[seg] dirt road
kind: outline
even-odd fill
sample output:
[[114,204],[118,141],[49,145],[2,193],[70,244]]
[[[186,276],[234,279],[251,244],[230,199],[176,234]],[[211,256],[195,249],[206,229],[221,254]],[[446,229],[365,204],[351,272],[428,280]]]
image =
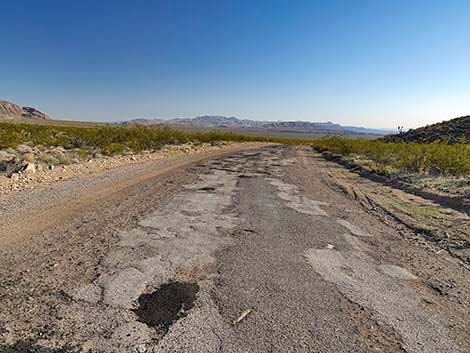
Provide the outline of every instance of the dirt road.
[[116,169],[17,194],[0,200],[0,352],[167,352],[470,352],[470,281],[468,265],[446,251],[436,251],[433,244],[392,218],[350,197],[338,187],[326,164],[307,147],[266,146],[261,148],[183,157]]

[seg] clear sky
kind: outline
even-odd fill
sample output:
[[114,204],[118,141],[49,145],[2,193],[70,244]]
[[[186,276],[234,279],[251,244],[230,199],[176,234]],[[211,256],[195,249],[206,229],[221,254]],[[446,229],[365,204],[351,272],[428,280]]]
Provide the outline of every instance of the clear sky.
[[470,0],[380,1],[248,0],[125,1],[115,0],[77,0],[43,1],[5,0],[1,2],[0,49],[0,98],[35,107],[57,118],[112,121],[140,117],[190,117],[203,114],[215,114],[267,120],[289,120],[334,121],[342,124],[394,128],[398,125],[412,127],[470,114]]

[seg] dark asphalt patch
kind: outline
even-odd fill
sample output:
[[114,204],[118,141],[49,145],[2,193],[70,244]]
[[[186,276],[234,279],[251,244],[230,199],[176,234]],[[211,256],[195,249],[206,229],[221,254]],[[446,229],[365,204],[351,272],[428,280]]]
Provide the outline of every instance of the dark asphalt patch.
[[155,291],[151,293],[142,294],[138,299],[139,307],[133,311],[138,315],[138,321],[146,324],[150,327],[154,328],[162,334],[166,334],[170,326],[179,319],[186,316],[188,312],[194,305],[199,288],[198,284],[194,283],[170,282],[163,285]]
[[200,188],[197,190],[202,191],[207,191],[211,192],[217,190],[213,187],[208,186]]
[[0,352],[5,353],[76,353],[80,352],[76,349],[73,349],[69,347],[55,348],[48,348],[38,345],[30,340],[21,340],[11,345],[5,345],[0,343]]

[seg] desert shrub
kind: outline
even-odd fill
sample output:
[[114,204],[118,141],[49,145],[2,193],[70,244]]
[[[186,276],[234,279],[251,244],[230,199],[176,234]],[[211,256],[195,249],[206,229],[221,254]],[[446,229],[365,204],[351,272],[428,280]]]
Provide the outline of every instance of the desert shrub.
[[11,131],[8,129],[0,129],[0,148],[16,148],[21,142],[21,138],[17,131]]
[[134,152],[140,152],[144,150],[156,150],[167,144],[178,144],[190,142],[201,143],[216,143],[222,141],[244,142],[255,141],[274,141],[274,139],[243,135],[231,132],[212,131],[208,132],[187,132],[165,127],[151,126],[142,126],[132,127],[116,125],[87,127],[38,125],[11,123],[0,123],[0,148],[16,148],[19,144],[36,145],[41,145],[49,147],[62,147],[66,149],[76,149],[84,151],[98,151],[106,155],[122,154],[129,151]]
[[337,137],[332,137],[313,141],[312,145],[321,150],[326,150],[338,155],[347,156],[355,155],[363,157],[373,161],[379,170],[384,170],[387,168],[392,168],[398,171],[410,172],[422,174],[436,174],[458,176],[466,176],[470,175],[470,144],[459,143],[451,145],[444,143],[421,144],[417,143],[407,143],[393,142],[387,143],[381,140],[349,139]]

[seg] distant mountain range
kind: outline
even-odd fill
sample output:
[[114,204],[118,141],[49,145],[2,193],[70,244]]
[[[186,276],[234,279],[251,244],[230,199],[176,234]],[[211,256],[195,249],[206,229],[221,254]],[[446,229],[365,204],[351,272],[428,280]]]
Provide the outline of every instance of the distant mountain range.
[[[235,117],[230,117],[211,115],[206,115],[193,118],[155,119],[138,118],[118,123],[125,125],[164,125],[179,128],[209,128],[239,130],[258,132],[303,134],[319,135],[354,135],[378,137],[393,133],[393,130],[379,129],[374,129],[352,126],[343,126],[339,124],[328,122],[288,121],[266,121],[242,119]],[[0,121],[43,120],[50,120],[49,116],[32,107],[23,107],[11,102],[0,100]]]
[[393,133],[393,130],[383,129],[374,129],[352,126],[344,126],[330,122],[287,121],[265,121],[241,119],[235,117],[215,116],[206,115],[193,118],[157,119],[152,119],[138,118],[122,122],[122,124],[133,125],[164,125],[175,126],[198,127],[205,127],[227,129],[254,129],[273,130],[285,132],[319,132],[335,134],[347,133],[354,134],[376,135],[381,136]]

